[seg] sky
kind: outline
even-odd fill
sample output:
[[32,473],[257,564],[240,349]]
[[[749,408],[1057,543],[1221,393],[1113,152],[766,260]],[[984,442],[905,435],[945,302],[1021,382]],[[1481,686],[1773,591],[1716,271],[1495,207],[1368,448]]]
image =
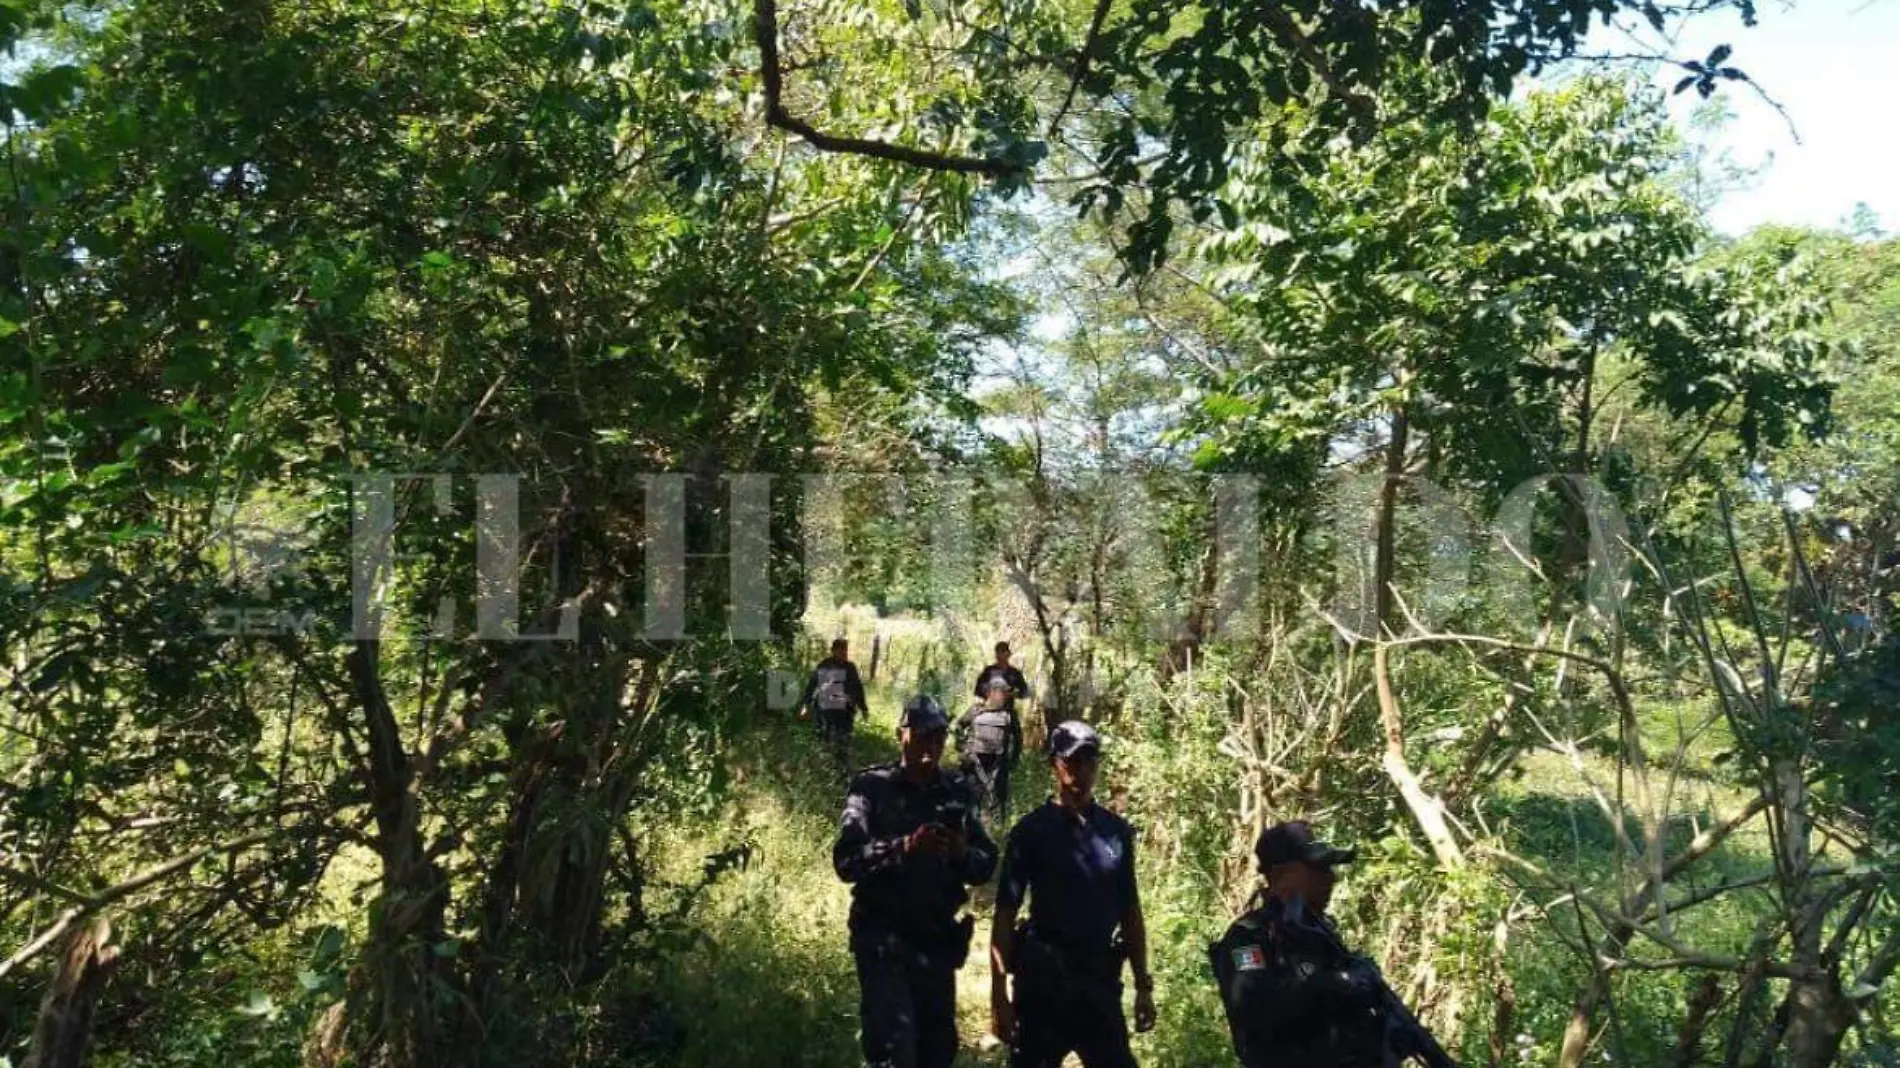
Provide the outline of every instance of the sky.
[[[1734,47],[1728,64],[1741,68],[1788,112],[1786,119],[1751,89],[1732,83],[1722,91],[1733,117],[1726,125],[1702,138],[1710,147],[1729,150],[1739,163],[1769,165],[1747,188],[1727,192],[1713,210],[1713,223],[1731,234],[1768,222],[1830,227],[1840,225],[1859,201],[1871,206],[1887,232],[1900,231],[1900,0],[1800,0],[1791,7],[1762,2],[1756,28],[1745,28],[1736,14],[1723,12],[1700,17],[1683,26],[1671,55],[1700,59],[1721,43]],[[1671,110],[1685,126],[1700,98],[1692,90],[1672,99]],[[1658,73],[1658,82],[1671,88],[1684,72],[1673,69]]]

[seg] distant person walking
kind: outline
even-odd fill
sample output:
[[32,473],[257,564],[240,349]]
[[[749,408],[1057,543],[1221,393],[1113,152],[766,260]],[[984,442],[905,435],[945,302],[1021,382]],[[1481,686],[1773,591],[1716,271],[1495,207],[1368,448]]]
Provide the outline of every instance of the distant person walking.
[[831,753],[839,778],[844,780],[850,773],[850,741],[856,715],[868,715],[868,706],[863,685],[856,665],[848,658],[848,641],[840,636],[831,643],[830,653],[813,671],[800,702],[801,715],[812,715],[816,720],[820,736]]
[[1009,692],[1007,707],[1014,713],[1017,699],[1028,699],[1031,695],[1030,686],[1021,671],[1011,664],[1012,651],[1008,641],[998,641],[994,647],[995,662],[987,666],[979,673],[973,691],[973,696],[980,700],[987,698],[992,682],[999,678],[1005,682]]
[[[1122,1006],[1121,971],[1126,960],[1135,983],[1135,1028],[1144,1032],[1154,1028],[1156,1009],[1148,964],[1145,923],[1137,887],[1133,830],[1122,818],[1093,802],[1102,741],[1088,724],[1072,720],[1058,724],[1049,737],[1057,795],[1024,817],[1009,834],[999,879],[992,930],[991,975],[992,1031],[1011,1045],[1010,1068],[1058,1068],[1071,1051],[1079,1055],[1085,1068],[1131,1068],[1135,1065]],[[1031,913],[1025,924],[1015,922],[1025,898]]]
[[1017,716],[1008,706],[1010,695],[1009,682],[1000,676],[991,676],[985,699],[970,706],[958,720],[953,729],[964,760],[964,771],[974,779],[993,825],[1000,826],[1008,810],[1010,776],[1022,750],[1022,731]]
[[861,988],[861,1037],[864,1059],[873,1068],[950,1068],[959,1047],[955,1010],[955,973],[967,957],[975,920],[957,915],[969,898],[965,886],[987,882],[995,868],[998,850],[982,824],[968,780],[940,765],[949,725],[940,703],[921,693],[907,701],[899,718],[900,761],[866,769],[852,779],[832,856],[836,873],[853,888],[848,930]]

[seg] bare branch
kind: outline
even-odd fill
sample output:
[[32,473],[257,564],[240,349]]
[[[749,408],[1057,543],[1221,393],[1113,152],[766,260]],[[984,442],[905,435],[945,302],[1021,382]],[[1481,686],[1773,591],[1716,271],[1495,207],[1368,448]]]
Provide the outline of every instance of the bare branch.
[[1078,54],[1073,75],[1061,106],[1048,125],[1049,136],[1053,136],[1068,113],[1081,84],[1087,76],[1092,59],[1113,0],[1097,0],[1083,45]]
[[63,913],[44,931],[0,965],[0,978],[4,978],[16,968],[45,950],[82,920],[111,904],[190,867],[206,857],[220,853],[232,853],[267,841],[279,832],[275,829],[242,837],[230,842],[204,847],[168,860],[86,899]]
[[[1613,929],[1626,929],[1666,949],[1676,956],[1659,961],[1627,958],[1600,961],[1605,968],[1662,969],[1699,968],[1738,972],[1746,971],[1754,963],[1744,959],[1699,953],[1684,946],[1673,937],[1635,918],[1614,910],[1574,887],[1567,890],[1580,905],[1592,912],[1607,926]],[[1563,885],[1541,867],[1506,850],[1489,848],[1485,852],[1538,877],[1553,886]],[[1769,962],[1763,967],[1767,975],[1793,979],[1813,979],[1816,974],[1810,969],[1791,964]]]
[[1856,986],[1877,988],[1883,984],[1900,962],[1900,927],[1896,927],[1887,937],[1858,976]]

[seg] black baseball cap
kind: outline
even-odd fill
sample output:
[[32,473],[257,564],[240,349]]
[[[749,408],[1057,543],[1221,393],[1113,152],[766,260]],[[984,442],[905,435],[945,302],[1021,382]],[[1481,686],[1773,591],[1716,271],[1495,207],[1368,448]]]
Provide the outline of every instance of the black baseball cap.
[[1093,751],[1099,755],[1102,747],[1102,739],[1094,729],[1081,720],[1068,720],[1059,724],[1050,734],[1050,752],[1053,758],[1067,760],[1085,751]]
[[907,700],[900,712],[897,725],[900,730],[907,728],[919,733],[926,733],[937,730],[947,730],[949,723],[946,713],[936,698],[928,694],[918,694]]
[[1329,867],[1353,862],[1357,856],[1355,850],[1336,847],[1315,838],[1312,828],[1305,821],[1289,821],[1273,825],[1262,832],[1255,845],[1255,854],[1262,873],[1282,863],[1305,862]]

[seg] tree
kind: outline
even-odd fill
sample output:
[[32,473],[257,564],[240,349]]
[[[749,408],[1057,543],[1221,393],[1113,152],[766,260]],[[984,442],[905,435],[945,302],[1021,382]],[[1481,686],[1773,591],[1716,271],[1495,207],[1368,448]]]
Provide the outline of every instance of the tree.
[[[28,742],[6,756],[5,972],[36,966],[60,934],[96,914],[166,901],[181,920],[126,948],[119,974],[147,975],[296,918],[345,844],[370,850],[377,876],[341,995],[343,1031],[358,1064],[436,1065],[540,1041],[500,1023],[536,1012],[537,989],[572,989],[598,978],[608,943],[638,922],[639,878],[622,829],[629,810],[668,792],[653,767],[709,747],[718,727],[758,706],[772,644],[688,640],[728,629],[726,573],[695,565],[677,583],[657,545],[730,556],[734,490],[722,474],[802,468],[826,407],[852,405],[888,426],[906,401],[956,394],[974,347],[1009,322],[1009,307],[940,244],[967,219],[968,187],[767,139],[703,90],[741,42],[695,8],[457,4],[397,17],[375,5],[151,2],[64,27],[67,55],[5,87],[30,121],[7,128],[4,330],[1,552],[15,578],[0,591],[7,715]],[[222,516],[258,509],[295,535],[300,567],[261,587],[233,589],[233,547]],[[784,638],[803,607],[794,543],[797,491],[780,482],[766,616]],[[566,628],[569,641],[495,641]]]
[[[1405,5],[1384,9],[1306,3],[1180,4],[1158,0],[996,5],[920,3],[856,5],[847,18],[803,10],[783,14],[776,0],[755,0],[752,9],[765,121],[827,151],[859,154],[952,173],[988,175],[1006,192],[1027,183],[1056,142],[1073,147],[1090,169],[1074,176],[1073,204],[1118,218],[1132,199],[1142,204],[1125,237],[1128,266],[1141,273],[1164,261],[1179,209],[1199,223],[1220,210],[1238,146],[1260,134],[1289,151],[1281,178],[1290,179],[1338,133],[1362,139],[1421,117],[1468,125],[1483,120],[1493,99],[1507,96],[1516,78],[1581,55],[1593,29],[1642,24],[1658,33],[1703,5],[1535,0]],[[1719,82],[1746,80],[1724,45],[1703,59],[1677,62],[1687,75],[1677,87],[1709,95]],[[1402,88],[1421,64],[1444,72],[1424,93]],[[888,139],[838,132],[867,126],[894,130]],[[1734,6],[1752,26],[1755,6],[1744,0]],[[867,103],[841,107],[839,96]]]

